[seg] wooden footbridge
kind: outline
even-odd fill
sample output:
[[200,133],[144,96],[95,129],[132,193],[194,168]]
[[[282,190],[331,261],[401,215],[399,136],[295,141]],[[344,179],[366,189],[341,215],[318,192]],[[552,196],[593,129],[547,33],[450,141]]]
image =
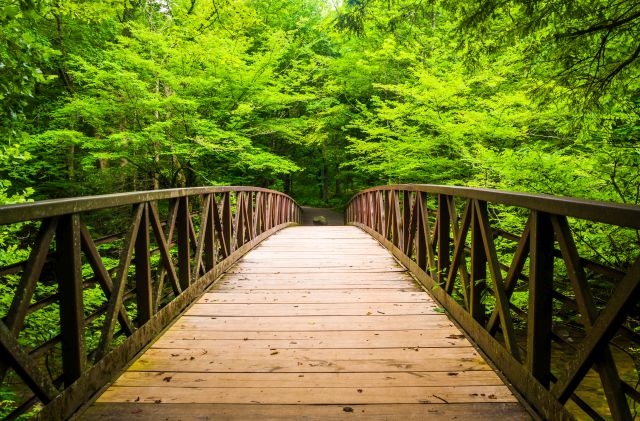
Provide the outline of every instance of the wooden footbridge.
[[[261,188],[225,187],[181,189],[56,200],[0,207],[0,247],[24,247],[24,261],[8,262],[0,270],[2,293],[9,296],[0,325],[0,372],[5,420],[29,415],[40,419],[127,420],[361,419],[365,420],[488,419],[634,419],[640,397],[638,371],[640,267],[640,207],[470,188],[402,184],[366,190],[356,195],[345,209],[346,227],[299,226],[302,211],[289,196]],[[594,235],[602,247],[593,252]]]

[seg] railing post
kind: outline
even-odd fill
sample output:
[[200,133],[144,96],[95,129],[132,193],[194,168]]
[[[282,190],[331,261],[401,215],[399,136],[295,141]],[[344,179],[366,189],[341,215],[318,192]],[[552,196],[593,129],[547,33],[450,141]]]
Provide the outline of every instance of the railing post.
[[188,197],[181,197],[179,199],[177,219],[176,221],[178,238],[178,271],[180,286],[183,291],[189,287],[191,278],[190,261],[190,229],[189,218],[190,220],[189,210]]
[[411,192],[404,190],[403,193],[403,199],[402,222],[402,248],[404,253],[408,254],[410,246],[409,242],[410,232],[411,209],[412,205],[411,200]]
[[426,194],[422,192],[416,192],[415,199],[415,213],[414,217],[416,224],[415,244],[416,262],[420,268],[426,272],[428,271],[427,264],[428,266],[427,252],[427,236],[430,234],[426,232],[426,220],[424,210],[426,199]]
[[245,227],[244,208],[246,204],[245,201],[245,196],[243,192],[237,192],[236,197],[236,210],[235,223],[236,229],[235,238],[235,242],[238,248],[244,244],[244,235]]
[[255,196],[255,208],[253,214],[254,236],[260,235],[262,231],[262,227],[260,218],[262,206],[262,202],[263,192],[257,192]]
[[230,193],[223,193],[222,216],[221,220],[222,224],[222,236],[224,240],[225,244],[225,257],[231,254],[234,250],[232,243],[233,223],[231,208],[230,197]]
[[208,207],[208,211],[206,221],[201,221],[201,229],[205,229],[203,253],[204,257],[203,258],[205,269],[207,272],[214,268],[216,261],[215,232],[214,212],[218,210],[213,204],[215,198],[213,194],[205,196],[207,201],[209,202]]
[[550,384],[551,339],[552,317],[553,267],[553,252],[554,242],[553,227],[549,215],[543,212],[531,211],[529,295],[528,308],[527,354],[526,363],[528,369],[537,380],[548,389]]
[[[484,247],[480,225],[480,216],[475,208],[473,200],[470,205],[472,206],[471,210],[472,214],[471,223],[471,256],[470,293],[470,313],[473,318],[481,324],[484,324],[485,314],[485,309],[484,305],[481,301],[482,295],[486,288],[486,270],[487,258]],[[487,203],[483,201],[476,202],[481,211],[486,211]]]
[[135,263],[136,283],[137,313],[140,326],[150,320],[153,314],[153,297],[151,277],[149,222],[149,204],[143,204],[143,213],[137,235],[135,246]]
[[62,358],[64,383],[68,386],[81,376],[85,368],[86,360],[84,332],[83,285],[81,267],[80,218],[79,214],[61,215],[56,231],[56,251],[58,255],[56,269],[58,279],[60,302],[60,314],[62,345]]
[[253,217],[254,213],[254,196],[253,192],[248,191],[250,192],[246,192],[246,209],[247,213],[246,217],[247,221],[247,241],[251,241],[256,236],[254,226],[254,221]]
[[367,226],[375,230],[374,223],[374,217],[373,196],[374,192],[369,192],[367,193],[366,202],[366,210],[367,208],[366,216],[367,220],[366,221],[366,226]]
[[400,223],[400,212],[398,192],[395,189],[390,192],[390,213],[393,217],[390,217],[391,231],[392,241],[394,245],[399,248],[401,247],[401,243],[400,234],[401,230]]
[[273,194],[271,193],[267,193],[267,197],[265,199],[265,208],[264,210],[265,214],[264,219],[265,217],[265,230],[269,230],[273,225],[272,226],[273,198]]
[[378,203],[380,219],[379,220],[379,233],[386,239],[388,239],[387,224],[388,213],[387,212],[388,206],[387,208],[388,200],[388,192],[384,190],[380,190],[378,193]]
[[449,202],[452,198],[443,194],[438,194],[438,206],[437,217],[438,239],[437,238],[438,255],[437,268],[438,272],[437,279],[440,284],[445,284],[448,275],[447,271],[450,266],[450,225]]

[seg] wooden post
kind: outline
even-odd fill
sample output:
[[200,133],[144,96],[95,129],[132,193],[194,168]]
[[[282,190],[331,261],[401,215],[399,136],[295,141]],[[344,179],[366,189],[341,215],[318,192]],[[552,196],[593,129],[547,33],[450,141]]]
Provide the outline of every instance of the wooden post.
[[437,220],[438,234],[437,245],[438,249],[437,272],[438,270],[437,280],[441,285],[445,283],[448,275],[447,271],[450,265],[450,224],[449,201],[454,199],[442,194],[438,194],[438,203]]
[[411,209],[412,205],[411,200],[411,192],[405,190],[403,193],[403,199],[402,222],[402,249],[405,254],[409,254],[410,245],[409,242],[410,232]]
[[214,218],[214,212],[218,211],[213,205],[215,198],[213,194],[205,196],[204,200],[208,201],[208,210],[205,221],[201,221],[201,229],[205,229],[204,244],[203,248],[204,254],[204,260],[205,270],[208,272],[216,265],[216,258],[215,235],[214,231],[215,227]]
[[189,222],[190,218],[189,212],[188,197],[183,197],[179,199],[177,219],[176,221],[178,237],[178,275],[181,289],[184,290],[189,287],[191,278],[190,261],[190,243],[189,239],[190,231],[190,226]]
[[236,206],[235,225],[236,229],[235,236],[235,242],[238,248],[244,244],[244,235],[245,227],[244,208],[246,204],[245,201],[245,195],[241,192],[236,193]]
[[58,256],[56,264],[56,270],[58,279],[60,302],[60,314],[62,345],[63,376],[65,385],[69,385],[81,376],[85,368],[86,362],[86,357],[84,335],[84,320],[82,276],[81,268],[82,264],[80,253],[80,218],[77,213],[60,217],[56,232],[56,251]]
[[532,210],[531,215],[530,250],[530,267],[528,313],[527,352],[526,364],[527,368],[538,381],[548,389],[551,379],[550,372],[551,350],[552,304],[553,280],[553,252],[554,240],[552,223],[548,214]]
[[416,221],[415,248],[416,255],[415,259],[418,266],[426,272],[427,270],[427,236],[430,234],[426,232],[426,221],[424,209],[426,198],[425,193],[416,191],[414,213],[414,220]]
[[[482,295],[486,288],[486,273],[487,255],[486,257],[480,226],[480,217],[473,206],[472,211],[471,224],[471,266],[470,283],[469,287],[470,291],[470,313],[475,320],[484,325],[485,313],[484,305],[481,301]],[[487,203],[483,201],[478,201],[478,207],[482,210],[486,210]]]
[[137,313],[140,326],[150,320],[153,314],[153,293],[151,277],[150,246],[149,227],[149,211],[148,204],[143,204],[144,208],[136,239],[135,248],[136,289],[137,307]]

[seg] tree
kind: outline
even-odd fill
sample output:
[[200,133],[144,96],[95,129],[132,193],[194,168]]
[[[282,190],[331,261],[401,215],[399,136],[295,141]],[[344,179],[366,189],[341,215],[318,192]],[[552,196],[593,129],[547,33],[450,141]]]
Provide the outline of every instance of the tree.
[[594,105],[609,94],[635,95],[638,88],[636,81],[639,74],[638,60],[640,56],[640,5],[633,1],[576,1],[548,0],[540,2],[521,0],[508,1],[468,2],[449,2],[448,7],[459,14],[460,44],[469,52],[476,50],[490,51],[523,42],[526,46],[524,57],[534,71],[547,77],[570,91],[578,102]]

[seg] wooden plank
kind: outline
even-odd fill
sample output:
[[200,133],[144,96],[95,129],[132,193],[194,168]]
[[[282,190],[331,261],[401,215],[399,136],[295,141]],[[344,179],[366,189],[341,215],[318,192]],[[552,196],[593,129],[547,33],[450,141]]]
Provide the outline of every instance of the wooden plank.
[[[351,233],[342,235],[340,234],[328,234],[323,236],[319,235],[317,239],[326,242],[333,240],[341,240],[335,242],[339,245],[343,245],[342,240],[354,242],[354,241],[367,242],[373,245],[377,245],[378,243],[372,240],[365,234],[361,233],[360,235]],[[313,236],[315,241],[315,231],[311,230],[300,230],[291,230],[291,234],[275,237],[272,240],[273,243],[286,242],[308,242],[311,236]]]
[[506,386],[467,386],[405,387],[379,387],[361,388],[353,387],[305,388],[301,387],[293,389],[273,388],[256,389],[252,388],[219,388],[145,387],[114,387],[105,392],[97,402],[139,402],[156,403],[157,401],[171,403],[206,403],[215,402],[219,403],[300,404],[330,405],[335,404],[399,404],[422,403],[468,403],[491,402],[517,402]]
[[202,421],[204,413],[207,420],[245,421],[251,419],[322,421],[355,418],[365,418],[370,421],[388,421],[392,420],[415,421],[443,421],[471,419],[475,421],[494,421],[498,419],[513,421],[532,420],[518,403],[498,403],[448,404],[358,405],[276,405],[254,404],[250,405],[216,404],[156,404],[120,403],[110,402],[94,404],[80,419],[84,420],[121,421],[125,419],[138,420],[152,420],[179,419],[183,421]]
[[[322,260],[316,261],[306,261],[294,260],[288,261],[280,260],[282,261],[244,263],[233,268],[231,273],[241,273],[245,272],[256,273],[267,273],[282,272],[286,273],[295,272],[310,273],[355,272],[385,272],[390,271],[394,272],[401,271],[405,269],[395,266],[395,262],[381,263],[368,263],[364,261],[357,261],[347,262]],[[317,267],[321,270],[311,269],[312,265]],[[393,270],[388,269],[393,268]]]
[[[325,239],[321,238],[316,239],[312,239],[307,238],[302,240],[289,239],[285,239],[274,237],[272,242],[267,246],[262,246],[259,250],[273,250],[274,248],[280,248],[284,246],[299,245],[305,249],[311,251],[314,246],[323,246],[327,247],[333,245],[335,249],[354,249],[359,248],[362,250],[372,250],[381,252],[385,250],[379,243],[369,238],[329,238]],[[293,251],[297,249],[289,249]]]
[[445,339],[445,346],[455,346],[457,341],[466,341],[463,335],[454,327],[436,329],[410,330],[384,330],[370,331],[366,330],[360,331],[351,330],[347,331],[290,331],[286,332],[272,331],[228,332],[212,330],[194,330],[176,329],[172,327],[153,345],[157,347],[161,347],[160,343],[165,340],[183,339],[206,340],[243,341],[249,346],[253,341],[279,345],[284,348],[283,344],[290,344],[289,348],[295,348],[295,344],[304,341],[317,341],[327,345],[320,348],[331,347],[339,348],[388,347],[391,343],[395,348],[428,346],[432,341]]
[[290,292],[274,291],[264,291],[260,294],[256,294],[239,292],[219,292],[215,294],[207,293],[197,302],[202,303],[265,303],[269,302],[276,303],[324,303],[377,302],[432,302],[425,294],[420,292],[398,291],[369,291],[365,294],[348,290],[336,290],[332,291],[314,290],[307,290],[305,291],[294,291]]
[[254,273],[226,274],[215,284],[213,288],[226,280],[271,280],[276,282],[300,280],[311,281],[338,280],[348,281],[353,280],[360,281],[364,280],[371,281],[386,280],[384,281],[404,280],[413,282],[413,278],[405,272],[394,272],[358,273],[350,273],[348,272],[334,273],[277,273],[268,273],[270,274]]
[[[313,231],[307,231],[307,233],[295,229],[293,235],[274,237],[273,242],[276,243],[308,243],[309,238],[308,237],[312,235],[314,236],[313,240],[316,241],[327,242],[334,241],[338,246],[342,246],[344,243],[355,242],[359,242],[371,244],[373,246],[378,246],[377,242],[373,241],[365,235],[358,235],[348,234],[342,235],[338,233],[323,235],[319,235],[316,237]],[[296,230],[299,233],[295,233]]]
[[151,348],[129,368],[133,371],[178,371],[201,372],[292,372],[296,373],[317,372],[373,372],[378,371],[387,372],[410,371],[446,371],[491,370],[485,361],[471,348],[450,348],[364,349],[289,349],[275,350],[247,349],[240,353],[230,353],[221,349],[161,349]]
[[425,315],[429,314],[436,315],[440,313],[434,311],[437,307],[431,303],[382,303],[374,304],[368,303],[312,304],[260,304],[195,304],[185,314],[189,316],[214,316],[219,317],[242,316],[257,316],[261,317],[270,316],[368,316],[376,317],[382,315]]
[[173,348],[181,347],[172,343],[176,341],[199,341],[203,343],[221,341],[217,346],[230,347],[241,342],[243,346],[255,348],[263,347],[290,348],[346,348],[425,347],[442,346],[446,347],[470,345],[464,336],[454,327],[419,330],[388,330],[366,331],[267,331],[233,332],[206,330],[186,330],[171,328],[152,346],[156,348]]
[[336,273],[345,272],[358,273],[381,272],[403,272],[406,270],[398,266],[384,266],[380,265],[373,267],[364,265],[356,266],[348,266],[344,265],[325,268],[321,267],[279,267],[271,269],[260,265],[256,265],[252,266],[237,266],[229,270],[229,273],[236,273],[240,274],[249,273],[259,273],[263,274],[276,272],[277,273]]
[[[274,361],[278,362],[286,360],[303,359],[308,362],[313,360],[322,361],[327,370],[320,369],[315,371],[321,372],[326,371],[332,372],[341,370],[334,370],[329,362],[334,361],[357,362],[367,364],[376,360],[395,369],[386,371],[405,371],[409,368],[418,371],[457,371],[440,367],[429,366],[423,370],[419,369],[420,365],[425,365],[428,359],[435,360],[439,359],[443,361],[449,360],[458,363],[469,363],[473,368],[464,368],[468,370],[490,370],[489,366],[484,362],[478,352],[472,347],[441,347],[436,349],[411,347],[353,349],[349,348],[341,349],[328,348],[322,349],[281,349],[269,347],[259,348],[249,348],[233,354],[220,347],[205,348],[192,346],[188,348],[157,348],[151,347],[140,359],[140,371],[165,371],[169,365],[192,364],[209,363],[214,360],[233,366],[239,365],[234,362],[238,358],[250,359],[264,359],[266,365],[272,365]],[[159,366],[152,370],[145,364],[151,359],[166,359],[166,366]],[[416,360],[407,362],[409,366],[403,367],[392,364],[391,361],[405,361],[409,359]],[[194,371],[183,367],[179,367],[174,371]],[[312,367],[317,365],[306,364]],[[216,370],[204,370],[208,372]],[[463,364],[459,367],[467,366]]]
[[[257,251],[250,256],[255,259],[287,259],[291,260],[300,259],[313,259],[318,257],[318,251],[300,250],[286,251],[286,258],[283,251],[277,251],[273,249],[264,249],[262,250],[255,250]],[[343,257],[347,258],[354,257],[363,257],[386,258],[388,257],[388,253],[383,250],[377,251],[364,251],[360,248],[356,249],[334,249],[323,251],[322,256],[323,258],[336,257]]]
[[[415,286],[410,284],[403,288],[388,288],[383,291],[374,289],[362,291],[354,291],[349,285],[345,288],[331,288],[331,292],[324,289],[317,289],[313,286],[296,290],[290,290],[268,289],[258,288],[255,290],[249,288],[235,289],[227,289],[221,288],[215,290],[215,295],[206,298],[218,298],[222,299],[232,294],[236,295],[240,294],[249,295],[260,295],[267,299],[284,296],[298,297],[301,299],[310,295],[326,296],[333,294],[337,296],[344,295],[357,295],[365,298],[378,296],[386,293],[393,297],[401,298],[398,302],[404,302],[401,300],[413,297],[420,297],[422,293],[415,291]],[[416,302],[426,302],[429,300],[419,300]],[[386,300],[385,302],[392,302],[392,300]]]
[[216,285],[215,291],[226,291],[246,288],[250,290],[305,290],[310,288],[315,290],[334,289],[390,289],[395,290],[399,289],[411,288],[415,284],[411,281],[404,280],[394,281],[379,281],[330,279],[318,280],[296,280],[292,281],[285,279],[276,280],[270,279],[254,279],[250,280],[228,280]]
[[181,329],[196,329],[238,331],[270,330],[293,331],[306,330],[310,331],[323,330],[381,330],[405,329],[409,327],[415,329],[434,329],[454,326],[445,315],[439,314],[438,315],[380,316],[373,317],[369,316],[313,316],[281,317],[275,316],[267,318],[261,317],[214,317],[184,316],[176,322],[175,327]]
[[294,257],[296,253],[314,253],[317,255],[321,253],[337,254],[339,252],[345,252],[353,254],[373,253],[380,256],[385,250],[382,246],[367,246],[366,248],[361,245],[356,244],[350,245],[338,245],[329,243],[323,244],[315,244],[311,245],[307,243],[297,243],[295,244],[269,245],[268,249],[266,248],[257,248],[256,251],[259,252],[279,253],[279,254],[291,252]]
[[[503,414],[506,419],[529,419],[510,391],[460,332],[394,259],[385,251],[380,256],[381,246],[357,229],[337,227],[323,233],[306,227],[291,229],[271,239],[218,281],[120,377],[85,415],[89,420],[106,415],[105,404],[121,413],[119,420],[140,414],[140,419],[189,419],[189,414],[224,419],[332,419],[355,415],[356,408],[367,419],[495,419],[496,414]],[[191,408],[201,408],[200,413],[191,412]]]
[[373,373],[307,373],[303,375],[296,373],[202,373],[180,372],[148,372],[130,371],[124,373],[113,385],[121,387],[193,387],[208,388],[213,387],[244,388],[265,387],[288,388],[311,388],[352,387],[356,384],[358,388],[393,387],[473,386],[498,386],[503,385],[502,380],[492,371],[419,372]]
[[293,259],[286,257],[254,257],[245,259],[236,265],[236,267],[250,267],[256,265],[262,265],[268,267],[279,267],[281,266],[288,267],[293,265],[307,267],[315,266],[323,268],[327,265],[334,266],[369,266],[378,267],[376,266],[386,267],[390,265],[397,265],[396,261],[388,256],[373,258],[367,255],[359,256],[335,256],[329,257],[321,256],[309,257],[305,259],[301,258]]
[[[213,348],[223,346],[229,352],[242,351],[248,349],[268,349],[272,350],[287,349],[352,349],[417,348],[471,347],[469,342],[450,329],[446,334],[436,338],[427,338],[421,339],[400,337],[405,342],[399,342],[390,335],[392,339],[380,339],[375,337],[366,341],[360,338],[352,339],[348,337],[343,340],[337,339],[330,341],[323,339],[270,340],[252,340],[238,339],[234,340],[218,339],[193,339],[199,336],[207,337],[206,333],[201,335],[194,331],[182,331],[181,337],[187,337],[188,339],[172,339],[169,335],[155,343],[153,347],[158,349],[187,348],[195,347],[200,348]],[[190,339],[189,333],[195,333]]]

